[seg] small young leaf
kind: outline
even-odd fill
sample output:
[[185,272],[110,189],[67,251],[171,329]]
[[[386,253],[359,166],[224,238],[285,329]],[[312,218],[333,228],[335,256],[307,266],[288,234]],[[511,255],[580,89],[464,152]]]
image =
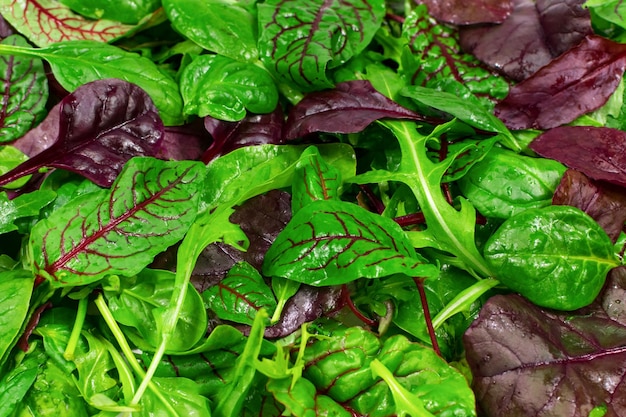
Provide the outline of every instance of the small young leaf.
[[221,319],[252,325],[257,311],[264,307],[269,313],[276,308],[277,304],[270,288],[256,269],[246,262],[239,262],[232,267],[225,278],[202,293],[203,298],[210,308]]
[[366,1],[360,0],[338,1],[334,0],[330,1],[317,0],[305,3],[295,0],[272,0],[258,4],[259,26],[261,30],[259,42],[260,56],[265,65],[289,83],[304,91],[310,91],[333,87],[326,75],[326,69],[335,68],[361,52],[369,44],[382,22],[385,11],[385,2],[380,0]]
[[223,0],[188,0],[184,1],[164,0],[163,5],[166,13],[174,28],[186,37],[207,50],[232,59],[243,62],[252,62],[258,59],[256,28],[257,24],[254,14],[237,3]]
[[229,121],[237,121],[244,118],[247,110],[253,113],[270,113],[275,109],[278,102],[278,94],[276,86],[270,74],[262,68],[253,64],[239,62],[227,57],[218,55],[199,55],[184,70],[181,75],[180,88],[185,105],[183,111],[185,115],[209,116]]
[[87,19],[72,12],[68,7],[51,0],[1,0],[0,5],[0,14],[20,32],[26,36],[37,46],[44,46],[58,42],[72,40],[80,40],[89,39],[104,43],[111,41],[120,37],[131,31],[134,27],[109,20],[95,20]]
[[30,193],[20,195],[10,201],[5,193],[0,193],[0,234],[9,232],[18,229],[14,221],[24,217],[37,216],[41,209],[53,201],[56,197],[56,193],[50,190],[37,190]]
[[506,220],[489,239],[484,247],[484,256],[494,270],[499,281],[513,290],[518,292],[539,306],[563,310],[573,310],[590,304],[598,294],[604,284],[608,271],[619,264],[614,253],[612,242],[601,227],[590,217],[580,210],[569,206],[550,206],[543,208],[529,209]]
[[341,174],[339,170],[326,162],[320,155],[318,149],[314,147],[310,147],[302,154],[297,166],[292,187],[292,212],[295,213],[304,206],[314,201],[321,200],[337,200],[339,196],[339,188],[342,184]]
[[102,186],[110,186],[128,160],[134,156],[155,156],[163,134],[162,123],[150,98],[143,90],[134,85],[118,79],[96,81],[82,86],[73,93],[64,98],[60,107],[59,123],[57,140],[49,147],[0,177],[0,184],[7,184],[25,175],[31,174],[43,167],[55,167],[69,170],[80,174]]
[[204,173],[204,165],[198,162],[167,162],[149,158],[137,158],[128,162],[120,176],[109,191],[105,190],[81,196],[36,224],[30,236],[30,247],[32,251],[35,272],[51,281],[54,286],[84,285],[98,280],[108,274],[135,275],[151,262],[153,257],[182,238],[196,215],[198,194],[197,189]]
[[268,276],[280,276],[314,286],[337,285],[349,282],[361,277],[376,278],[397,273],[403,273],[409,276],[419,276],[428,277],[438,274],[438,268],[428,262],[415,252],[403,231],[394,221],[370,212],[356,205],[340,201],[324,200],[317,200],[300,209],[280,234],[267,252],[263,267],[264,274]]
[[[42,119],[46,112],[45,106],[48,96],[48,84],[41,59],[35,58],[23,58],[12,56],[2,56],[0,60],[0,74],[2,74],[0,85],[0,89],[3,93],[3,108],[0,118],[0,142],[10,142],[22,136]],[[2,40],[2,44],[15,45],[29,47],[28,42],[22,37],[18,35],[13,35]]]

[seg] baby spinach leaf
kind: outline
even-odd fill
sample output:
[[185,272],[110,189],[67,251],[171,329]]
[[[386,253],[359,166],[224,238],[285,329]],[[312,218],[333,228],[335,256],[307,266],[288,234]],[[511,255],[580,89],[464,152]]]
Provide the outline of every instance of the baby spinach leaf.
[[252,62],[258,59],[256,19],[253,13],[240,4],[222,0],[212,0],[208,1],[196,0],[188,0],[183,2],[171,0],[163,0],[163,7],[174,28],[188,38],[205,49],[235,60],[243,62]]
[[12,271],[4,271],[0,273],[0,309],[4,312],[0,317],[0,368],[4,365],[8,351],[13,347],[21,331],[29,310],[31,294],[33,289],[34,279],[33,275],[28,271],[19,269]]
[[39,347],[30,352],[16,367],[5,372],[0,380],[0,386],[4,387],[0,395],[0,415],[7,416],[12,415],[15,410],[20,408],[20,403],[26,395],[35,381],[41,366],[45,362],[47,358],[43,350]]
[[56,78],[63,88],[72,92],[82,85],[92,81],[110,78],[116,78],[135,84],[147,92],[159,110],[159,114],[166,125],[174,125],[181,124],[183,120],[182,113],[183,104],[178,85],[170,76],[163,72],[150,60],[112,45],[94,41],[85,40],[54,43],[44,48],[35,49],[9,45],[0,45],[0,54],[5,54],[41,58],[49,63]]
[[199,385],[193,381],[181,377],[171,378],[159,378],[152,378],[162,396],[160,397],[151,391],[147,391],[142,398],[141,405],[141,412],[135,413],[141,417],[150,417],[164,413],[164,407],[163,400],[167,401],[168,408],[169,408],[167,416],[178,417],[192,416],[197,417],[211,417],[209,402],[199,391]]
[[133,29],[133,26],[122,24],[118,22],[103,19],[99,20],[86,19],[72,12],[70,8],[52,0],[28,0],[19,2],[15,0],[1,0],[0,5],[0,13],[8,22],[37,46],[44,46],[63,41],[89,39],[101,42],[108,42],[121,37]]
[[[12,56],[5,56],[0,58],[0,70],[1,76],[0,88],[3,93],[3,108],[0,118],[0,142],[10,142],[22,136],[42,119],[46,112],[45,106],[48,96],[48,86],[42,61],[38,58],[23,58]],[[29,47],[28,42],[22,37],[18,35],[13,35],[2,40],[2,44],[15,45]]]
[[180,88],[184,103],[183,114],[188,115],[209,116],[229,121],[237,121],[244,118],[247,110],[254,113],[270,113],[275,109],[278,102],[278,94],[276,86],[270,74],[263,68],[253,64],[239,62],[227,57],[218,55],[199,55],[181,73]]
[[362,51],[370,42],[381,25],[385,10],[385,2],[378,0],[368,0],[330,1],[316,0],[304,3],[296,0],[273,0],[257,5],[260,31],[259,47],[261,61],[283,80],[304,91],[310,91],[333,87],[326,75],[326,70],[337,67]]
[[539,155],[559,161],[569,167],[580,171],[589,177],[595,180],[605,181],[626,187],[626,142],[626,132],[617,129],[585,126],[562,126],[544,132],[532,141],[529,147]]
[[131,25],[139,23],[144,17],[158,9],[162,3],[158,0],[136,0],[128,2],[124,1],[90,0],[61,0],[60,3],[67,6],[80,15],[94,20],[105,19],[123,23]]
[[608,271],[620,264],[615,256],[612,242],[601,227],[590,217],[580,210],[570,206],[550,206],[543,208],[529,209],[518,214],[505,221],[489,239],[484,247],[484,256],[496,273],[496,277],[502,283],[540,306],[562,310],[573,310],[590,304],[599,293],[605,281]]
[[468,198],[481,214],[485,216],[505,219],[529,208],[545,207],[551,204],[554,192],[566,168],[556,161],[540,158],[536,158],[520,155],[513,152],[499,148],[494,148],[459,181],[459,185],[464,195]]
[[595,35],[589,35],[579,44],[540,69],[532,76],[512,87],[507,97],[496,106],[495,113],[509,128],[518,130],[531,128],[548,129],[568,123],[586,113],[601,107],[616,89],[626,68],[626,46]]
[[19,229],[15,223],[17,219],[38,215],[41,209],[53,201],[56,197],[56,193],[50,190],[37,190],[30,193],[20,195],[9,201],[6,193],[0,193],[0,234]]
[[409,276],[435,276],[438,272],[438,268],[427,261],[414,251],[402,229],[392,220],[370,212],[356,205],[347,202],[328,200],[318,200],[310,203],[299,210],[276,239],[266,254],[263,266],[263,273],[268,276],[279,276],[315,286],[336,285],[350,282],[360,277],[376,278],[397,273],[403,273]]
[[[175,277],[172,272],[146,269],[135,277],[122,279],[115,276],[110,277],[104,287],[105,293],[111,312],[116,320],[122,325],[133,329],[125,329],[127,334],[137,345],[142,346],[144,350],[152,351],[157,347],[160,340],[159,324],[153,313],[155,309],[168,305],[172,294]],[[203,302],[201,296],[190,285],[175,331],[175,335],[167,346],[167,351],[184,351],[193,347],[204,335],[207,325],[207,320]]]
[[314,132],[353,133],[359,132],[376,120],[383,118],[391,118],[427,121],[428,119],[399,105],[374,89],[370,82],[366,80],[357,80],[340,83],[332,90],[322,91],[309,94],[291,109],[284,130],[284,136],[286,140],[290,140],[302,137]]
[[269,313],[276,309],[277,304],[271,289],[265,282],[259,272],[252,266],[245,262],[239,262],[232,267],[224,279],[201,294],[203,298],[211,310],[221,319],[252,325],[257,311],[264,307]]
[[33,258],[35,273],[49,280],[55,286],[84,285],[98,280],[108,274],[120,274],[131,276],[142,270],[155,255],[181,239],[196,216],[197,204],[197,188],[204,173],[204,165],[197,162],[167,162],[149,158],[136,158],[129,161],[109,192],[105,190],[81,196],[69,203],[46,219],[37,223],[32,232],[30,242]]
[[626,367],[626,329],[624,301],[626,294],[626,268],[620,267],[611,271],[605,292],[589,307],[573,312],[557,312],[542,308],[517,295],[501,295],[493,297],[486,303],[479,316],[467,332],[464,340],[467,351],[467,359],[472,370],[477,400],[487,416],[533,417],[542,415],[587,417],[593,408],[605,405],[607,409],[606,417],[622,416],[626,411],[623,401],[625,389],[623,381]]
[[64,98],[60,108],[58,134],[56,141],[49,147],[0,177],[0,184],[7,184],[25,175],[31,174],[43,167],[56,167],[79,173],[97,184],[107,187],[111,185],[127,161],[134,156],[153,156],[163,136],[162,124],[156,109],[149,96],[139,87],[118,79],[96,81],[82,86],[73,93]]

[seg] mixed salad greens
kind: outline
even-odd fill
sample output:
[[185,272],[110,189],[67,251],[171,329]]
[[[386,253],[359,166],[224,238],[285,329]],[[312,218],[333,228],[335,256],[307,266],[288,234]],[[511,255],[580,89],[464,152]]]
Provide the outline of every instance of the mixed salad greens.
[[0,416],[412,416],[626,416],[626,232],[626,107],[623,74],[626,67],[626,5],[616,0],[476,0],[472,1],[294,0],[89,0],[0,0],[0,70],[1,76],[0,149]]

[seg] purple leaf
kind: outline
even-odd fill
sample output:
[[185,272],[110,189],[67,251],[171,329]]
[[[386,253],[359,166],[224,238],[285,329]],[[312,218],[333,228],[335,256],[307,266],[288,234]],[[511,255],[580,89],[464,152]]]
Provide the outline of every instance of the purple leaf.
[[605,417],[626,416],[626,300],[626,266],[612,270],[604,293],[594,304],[578,312],[559,313],[543,310],[518,295],[501,295],[491,298],[484,306],[478,318],[467,331],[464,338],[468,362],[474,376],[474,388],[478,402],[487,416],[527,417],[550,416],[587,417],[594,407],[606,404],[607,410]]
[[569,167],[582,172],[592,179],[604,181],[626,187],[626,132],[610,128],[583,126],[562,126],[557,128],[550,129],[539,136],[530,144],[530,148],[541,156],[559,161]]
[[567,170],[554,194],[552,203],[556,205],[568,205],[576,207],[584,211],[600,224],[615,243],[626,222],[626,194],[623,188],[606,183],[593,181],[577,170]]
[[334,90],[327,90],[309,94],[290,110],[284,132],[285,140],[290,140],[302,137],[315,132],[352,133],[360,132],[371,123],[378,119],[385,118],[407,119],[423,121],[429,121],[429,119],[399,105],[374,89],[368,80],[358,80],[339,83]]
[[211,138],[206,131],[202,119],[196,119],[194,122],[180,126],[165,126],[163,140],[160,147],[160,151],[157,157],[166,160],[199,160],[211,142]]
[[[4,175],[0,176],[0,185],[5,185],[21,177],[35,172],[43,167],[52,167],[64,169],[80,174],[97,184],[106,187],[111,185],[127,161],[134,156],[154,156],[158,153],[163,134],[163,126],[156,109],[149,96],[136,85],[118,79],[108,79],[89,83],[80,87],[61,101],[58,116],[53,112],[49,117],[59,119],[58,131],[50,136],[54,143]],[[45,119],[42,126],[53,128],[52,122]],[[34,143],[30,141],[21,141],[20,146]]]
[[206,130],[210,133],[213,138],[213,142],[210,147],[206,150],[202,156],[202,161],[206,163],[222,155],[241,147],[254,145],[267,144],[279,144],[283,143],[282,136],[282,131],[284,123],[284,117],[281,107],[277,106],[275,111],[267,114],[249,115],[240,121],[232,122],[221,120],[208,116],[204,118],[204,125]]
[[506,19],[511,13],[513,9],[513,0],[476,0],[468,2],[467,0],[422,0],[421,2],[428,6],[429,13],[437,20],[459,25],[482,23],[500,23]]
[[495,113],[510,129],[547,129],[571,122],[578,117],[602,106],[616,89],[626,68],[626,46],[598,36],[588,36],[579,45],[565,53],[524,81],[512,87],[507,97],[495,107]]
[[540,22],[545,34],[545,39],[549,49],[554,57],[558,56],[580,42],[584,37],[593,33],[590,17],[589,10],[582,7],[584,0],[563,0],[559,1],[549,0],[537,0],[536,6],[539,13]]

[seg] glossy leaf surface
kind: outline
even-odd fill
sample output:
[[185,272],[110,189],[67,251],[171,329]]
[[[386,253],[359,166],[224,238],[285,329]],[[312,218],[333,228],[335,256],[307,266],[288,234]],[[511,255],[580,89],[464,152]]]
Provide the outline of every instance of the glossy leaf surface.
[[259,43],[261,60],[285,81],[304,91],[309,91],[332,87],[332,83],[327,79],[326,70],[339,66],[363,50],[365,46],[369,43],[380,26],[385,12],[385,2],[378,0],[369,1],[357,0],[342,1],[332,0],[317,0],[304,3],[296,0],[272,0],[258,5],[260,36]]
[[359,277],[376,278],[397,273],[403,273],[409,276],[432,276],[438,273],[437,267],[429,263],[414,251],[405,235],[398,225],[390,219],[374,214],[356,205],[339,201],[319,200],[310,203],[298,211],[267,252],[264,262],[263,273],[269,276],[281,276],[304,283],[317,286],[343,284]]
[[33,275],[27,271],[17,269],[14,271],[3,271],[0,275],[0,308],[5,313],[0,316],[0,364],[4,364],[4,359],[8,352],[13,346],[19,336],[24,321],[29,311],[30,302],[34,281]]
[[[144,268],[154,256],[182,238],[196,214],[197,204],[197,188],[203,174],[203,165],[195,162],[165,162],[147,158],[137,158],[128,163],[125,169],[111,189],[81,196],[36,225],[31,235],[30,246],[33,252],[36,273],[51,281],[55,286],[82,285],[96,281],[107,274],[134,275]],[[132,247],[132,252],[127,252],[126,247]]]
[[40,213],[41,209],[53,201],[56,197],[56,193],[50,190],[37,190],[29,193],[21,195],[9,200],[6,193],[0,193],[0,233],[6,233],[13,230],[18,230],[15,220],[26,217],[35,217]]
[[489,238],[484,249],[484,256],[497,274],[497,279],[505,285],[523,295],[539,306],[563,310],[572,310],[583,307],[591,303],[599,293],[604,284],[608,271],[619,264],[614,254],[612,242],[601,227],[590,217],[578,209],[568,206],[549,206],[541,209],[530,209],[510,218]]
[[157,0],[110,1],[104,0],[61,0],[60,3],[70,8],[82,16],[87,17],[94,20],[105,19],[128,24],[137,24],[140,20],[156,10],[161,6],[161,2]]
[[425,0],[424,2],[428,7],[429,11],[436,19],[445,21],[453,24],[460,25],[482,23],[500,23],[506,19],[512,11],[513,7],[513,1],[491,0],[484,0],[473,2],[472,6],[468,7],[467,3],[461,0],[446,1],[442,0]]

